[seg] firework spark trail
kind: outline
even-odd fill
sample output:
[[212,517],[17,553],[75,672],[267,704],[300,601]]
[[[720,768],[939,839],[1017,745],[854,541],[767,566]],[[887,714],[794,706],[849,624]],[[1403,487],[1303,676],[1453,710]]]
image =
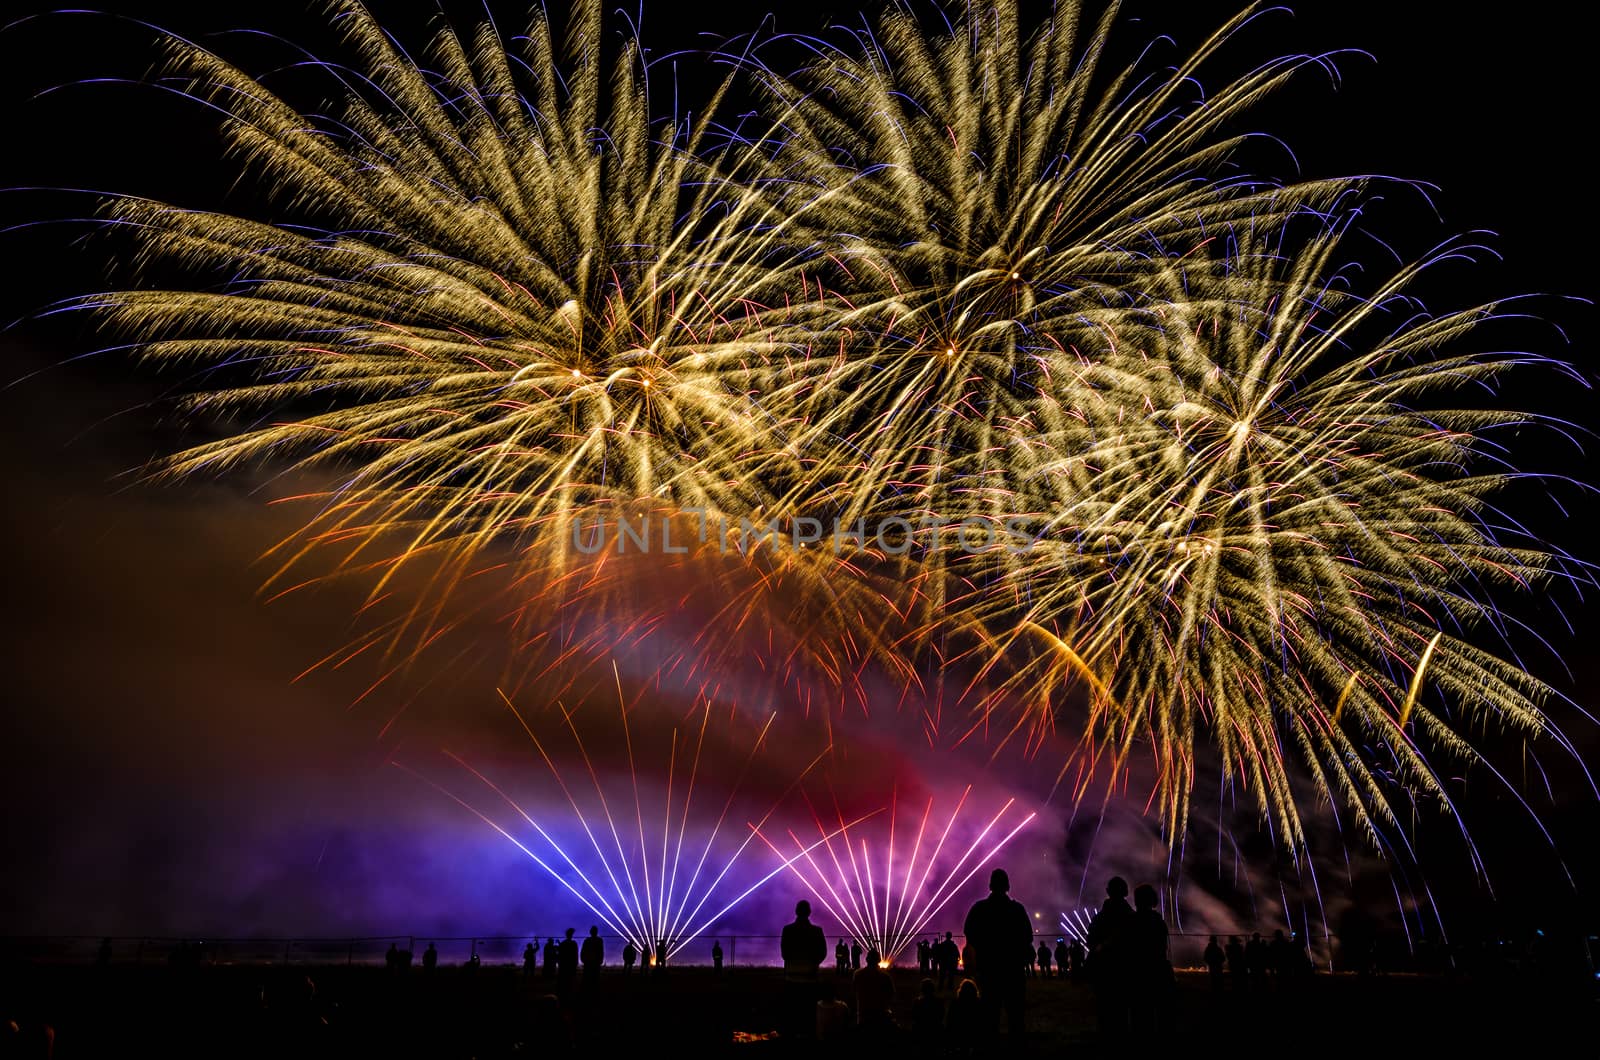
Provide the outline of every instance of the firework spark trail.
[[[765,744],[776,715],[770,715],[761,726],[711,827],[697,828],[691,811],[712,704],[703,703],[682,796],[673,795],[680,733],[675,727],[667,754],[667,788],[659,806],[665,820],[657,841],[654,825],[656,809],[641,793],[625,702],[620,706],[635,815],[621,826],[606,795],[606,784],[570,711],[556,703],[592,786],[605,825],[598,829],[567,782],[546,741],[541,741],[525,714],[502,691],[501,700],[523,728],[561,792],[601,872],[586,871],[582,851],[570,849],[552,834],[551,814],[529,810],[500,785],[454,752],[445,749],[444,755],[489,790],[549,847],[545,856],[483,810],[441,784],[403,765],[506,838],[607,924],[610,931],[654,952],[664,942],[669,958],[790,865],[786,858],[729,899],[722,886],[773,813],[828,752],[824,750],[796,775],[724,858],[713,860],[744,781]],[[839,827],[794,855],[799,858],[865,819],[840,820]],[[630,846],[625,837],[628,822],[636,826],[637,843]],[[688,843],[692,869],[685,864],[684,849]]]
[[1518,534],[1483,498],[1507,480],[1490,435],[1498,429],[1541,424],[1540,417],[1455,406],[1462,382],[1489,383],[1542,358],[1516,353],[1435,352],[1497,316],[1493,305],[1434,317],[1417,313],[1410,291],[1423,271],[1462,252],[1453,246],[1399,272],[1366,298],[1338,292],[1329,269],[1344,232],[1321,225],[1295,255],[1284,254],[1280,235],[1245,237],[1225,261],[1174,263],[1168,282],[1176,295],[1197,271],[1224,270],[1228,279],[1215,300],[1172,298],[1063,373],[1036,400],[1041,430],[1015,462],[1015,480],[1037,495],[1028,506],[1052,514],[1028,553],[1010,559],[1004,577],[975,585],[959,604],[997,632],[978,643],[988,669],[1012,652],[991,699],[1003,709],[1031,700],[1036,709],[1005,716],[1004,731],[1048,732],[1062,690],[1088,687],[1076,797],[1096,775],[1115,775],[1137,744],[1148,745],[1158,768],[1157,805],[1176,842],[1186,828],[1198,740],[1209,731],[1228,772],[1246,781],[1290,850],[1305,846],[1296,776],[1308,777],[1315,796],[1348,804],[1360,831],[1378,848],[1409,857],[1404,818],[1421,795],[1460,821],[1431,752],[1486,765],[1468,727],[1432,710],[1421,695],[1424,682],[1480,719],[1545,735],[1571,746],[1540,705],[1551,689],[1520,667],[1466,638],[1468,627],[1506,629],[1492,593],[1583,575],[1582,566],[1531,541],[1500,544],[1497,537]]
[[[766,844],[805,885],[814,897],[851,935],[879,953],[882,961],[889,963],[920,935],[951,899],[1037,815],[1031,812],[1010,826],[1001,824],[1017,801],[1009,798],[951,863],[940,863],[945,844],[961,815],[973,786],[968,784],[950,812],[931,852],[923,854],[923,837],[936,800],[931,796],[924,810],[898,886],[895,881],[895,834],[899,808],[897,788],[891,792],[881,876],[874,876],[874,853],[870,838],[849,834],[874,814],[848,822],[835,803],[837,825],[824,825],[813,807],[813,817],[823,838],[807,844],[790,829],[787,833],[797,852],[790,856],[757,829]],[[821,845],[833,867],[831,873],[810,852]],[[842,862],[833,840],[836,835],[845,855]],[[920,867],[921,872],[915,885],[910,881]],[[991,841],[991,833],[1005,832]],[[799,866],[803,861],[810,874]]]
[[1063,935],[1080,943],[1087,949],[1089,945],[1089,937],[1090,926],[1096,914],[1094,907],[1084,907],[1076,910],[1065,911],[1059,914],[1059,927]]
[[[589,515],[619,523],[639,504],[722,514],[732,525],[760,513],[787,520],[769,485],[793,478],[794,451],[761,398],[769,360],[790,350],[762,301],[783,307],[795,282],[782,233],[807,210],[790,183],[780,210],[760,147],[710,149],[703,138],[716,124],[714,104],[695,127],[660,128],[650,113],[637,43],[626,39],[608,68],[602,57],[602,4],[583,0],[562,40],[541,14],[515,56],[488,22],[467,42],[445,27],[432,42],[442,81],[409,62],[359,3],[333,4],[341,35],[355,50],[366,77],[339,78],[347,113],[340,123],[318,123],[213,53],[175,37],[167,43],[172,75],[189,95],[229,115],[224,135],[293,207],[338,221],[320,234],[128,197],[110,205],[111,224],[138,237],[144,255],[236,277],[224,291],[139,289],[82,301],[140,341],[141,355],[156,364],[229,366],[258,376],[231,389],[193,394],[190,410],[209,417],[264,412],[252,426],[171,457],[160,475],[218,473],[254,465],[338,475],[305,528],[280,546],[273,584],[302,584],[296,572],[322,554],[336,555],[341,576],[369,580],[374,599],[413,569],[423,576],[415,605],[390,628],[389,651],[432,635],[442,601],[505,556],[536,598],[582,562],[567,537]],[[834,573],[826,558],[773,548],[763,566],[819,586]],[[813,593],[813,604],[850,592]]]
[[[193,278],[171,289],[137,288],[78,300],[157,367],[196,368],[188,410],[228,426],[224,437],[175,454],[158,469],[168,478],[252,467],[323,476],[316,515],[275,553],[274,588],[311,583],[301,567],[326,558],[400,611],[333,659],[382,657],[383,683],[461,622],[445,607],[486,572],[507,580],[521,645],[547,637],[561,663],[655,635],[676,606],[649,599],[649,576],[568,541],[578,519],[658,512],[777,527],[777,539],[728,552],[718,537],[678,563],[701,579],[716,620],[667,664],[710,674],[733,663],[739,633],[765,644],[761,664],[799,684],[802,670],[869,700],[859,668],[876,658],[910,688],[933,668],[941,713],[947,671],[975,713],[964,736],[1039,752],[1071,711],[1073,798],[1126,781],[1129,756],[1148,747],[1155,772],[1150,801],[1175,845],[1186,830],[1202,741],[1251,795],[1275,842],[1300,854],[1308,842],[1301,807],[1324,799],[1350,808],[1353,835],[1397,859],[1414,856],[1407,816],[1434,806],[1467,831],[1444,779],[1446,759],[1504,778],[1476,738],[1497,728],[1546,737],[1578,757],[1543,705],[1553,693],[1507,646],[1520,629],[1498,598],[1589,572],[1493,507],[1494,495],[1519,476],[1495,436],[1554,423],[1463,395],[1534,367],[1584,377],[1545,356],[1484,351],[1481,331],[1505,312],[1495,304],[1429,315],[1416,300],[1424,274],[1473,250],[1456,242],[1363,288],[1343,269],[1347,231],[1363,211],[1366,181],[1334,179],[1278,185],[1232,172],[1248,110],[1325,56],[1275,58],[1198,94],[1200,79],[1258,11],[1250,6],[1168,69],[1108,65],[1114,2],[1096,26],[1065,10],[1028,34],[1011,0],[971,5],[935,26],[897,6],[793,74],[768,70],[755,48],[730,63],[763,97],[749,120],[728,125],[720,89],[695,123],[654,121],[639,41],[606,48],[601,3],[580,0],[562,37],[541,10],[513,50],[488,21],[468,36],[442,26],[422,67],[357,2],[332,5],[354,67],[310,63],[338,79],[340,118],[317,120],[213,52],[173,37],[167,86],[225,115],[224,138],[294,215],[282,225],[129,197],[108,204],[104,221],[139,240],[139,256]],[[912,548],[860,541],[840,554],[786,545],[783,534],[807,521],[908,520]],[[676,897],[675,852],[621,871],[649,926]],[[886,935],[909,914],[887,902],[898,852],[892,841],[884,880],[845,843],[845,861],[872,881],[859,924]],[[1029,548],[952,549],[952,529],[973,518],[1024,527]],[[567,640],[568,614],[584,607],[629,618]]]
[[774,400],[793,402],[794,435],[816,458],[796,488],[849,521],[861,517],[985,514],[1000,519],[1016,513],[1010,437],[1029,428],[1031,395],[1055,372],[1066,349],[1147,304],[1149,261],[1190,252],[1237,222],[1258,224],[1330,202],[1352,185],[1346,180],[1311,181],[1283,187],[1236,177],[1206,179],[1246,137],[1222,132],[1224,126],[1322,56],[1278,59],[1196,97],[1196,77],[1252,17],[1248,11],[1231,20],[1172,69],[1146,69],[1145,58],[1114,74],[1102,69],[1115,3],[1097,26],[1078,26],[1075,12],[1028,34],[1013,3],[975,5],[944,26],[893,6],[842,46],[817,42],[821,57],[796,75],[766,74],[762,81],[783,107],[792,136],[779,155],[831,193],[830,207],[804,219],[834,246],[838,268],[826,278],[839,309],[804,320],[813,355],[797,362]]

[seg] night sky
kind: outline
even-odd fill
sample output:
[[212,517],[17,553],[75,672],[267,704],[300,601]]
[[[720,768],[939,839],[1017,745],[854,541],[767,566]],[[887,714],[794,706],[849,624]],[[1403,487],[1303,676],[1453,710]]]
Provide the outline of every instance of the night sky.
[[[0,192],[3,259],[0,422],[7,499],[4,529],[5,707],[0,716],[0,798],[6,803],[0,934],[267,934],[555,932],[546,882],[516,851],[391,761],[437,771],[445,744],[504,767],[527,749],[492,695],[497,676],[475,649],[495,632],[469,629],[460,639],[466,660],[360,699],[374,675],[361,666],[294,679],[349,635],[358,596],[337,587],[281,602],[262,599],[263,554],[298,524],[262,501],[282,485],[248,478],[160,487],[137,482],[139,466],[192,437],[163,404],[169,381],[150,377],[113,354],[79,357],[98,345],[86,318],[39,315],[52,302],[130,279],[115,242],[72,220],[94,211],[94,197],[46,190]],[[1564,3],[1506,4],[1492,19],[1424,17],[1420,5],[1359,1],[1297,4],[1251,28],[1233,50],[1253,61],[1288,52],[1359,49],[1336,58],[1339,86],[1311,70],[1255,116],[1293,152],[1264,153],[1262,167],[1286,177],[1372,172],[1434,184],[1426,193],[1396,183],[1371,210],[1373,225],[1402,257],[1419,254],[1451,235],[1475,230],[1501,257],[1439,272],[1431,292],[1445,309],[1501,294],[1542,294],[1528,308],[1542,318],[1500,334],[1593,371],[1596,218],[1593,171],[1584,165],[1595,104],[1591,39]],[[0,31],[0,187],[141,193],[192,206],[260,209],[260,199],[220,152],[212,118],[192,103],[133,84],[158,62],[151,32],[109,15],[54,14]],[[1453,927],[1471,932],[1525,925],[1531,907],[1572,909],[1593,923],[1595,801],[1570,763],[1525,759],[1528,791],[1577,880],[1572,887],[1524,817],[1498,796],[1467,799],[1500,902],[1468,875],[1460,851],[1441,838],[1429,874]],[[1161,847],[1135,799],[1113,807],[1100,847],[1056,805],[1030,840],[1018,892],[1057,891],[1041,908],[1066,909],[1080,894],[1085,863],[1158,875]],[[819,3],[683,5],[645,2],[642,34],[659,55],[751,31],[771,7],[780,32],[812,32],[859,9]],[[1529,665],[1588,709],[1600,709],[1589,600],[1570,587],[1516,605],[1550,640],[1555,654],[1530,647]],[[198,37],[224,29],[265,29],[325,52],[330,36],[311,4],[100,3],[97,7]],[[893,719],[860,724],[847,770],[901,772],[910,790],[940,791],[982,759],[931,761],[909,751]],[[1572,484],[1514,490],[1517,517],[1582,559],[1593,560],[1594,499]],[[1165,32],[1190,45],[1234,5],[1131,3],[1117,37],[1128,47]],[[1535,373],[1507,400],[1567,418],[1587,432],[1599,425],[1592,394]],[[1597,481],[1593,457],[1549,438],[1530,438],[1517,462],[1581,482]],[[804,765],[818,726],[786,716],[774,777]],[[1241,922],[1249,906],[1198,883],[1191,910],[1215,928]],[[373,2],[372,8],[414,42],[434,5]],[[1600,735],[1575,709],[1554,710],[1577,744],[1600,762]],[[725,773],[749,744],[741,721],[712,748],[716,771]],[[744,930],[775,929],[794,888],[751,910]],[[686,98],[715,79],[687,52],[677,63]],[[229,55],[279,55],[256,38],[235,36],[215,45]],[[1350,874],[1363,897],[1383,874],[1358,855]],[[1007,781],[1022,791],[1050,771],[1041,765]],[[27,1],[5,5],[8,19],[50,9]],[[519,5],[494,2],[496,15],[513,20]],[[475,4],[446,6],[469,21]]]

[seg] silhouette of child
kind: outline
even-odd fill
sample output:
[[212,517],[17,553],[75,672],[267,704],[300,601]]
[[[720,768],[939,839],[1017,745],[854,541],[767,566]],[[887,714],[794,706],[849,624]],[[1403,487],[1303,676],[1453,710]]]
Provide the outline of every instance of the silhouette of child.
[[956,996],[950,1007],[947,1026],[950,1042],[957,1055],[971,1055],[982,1042],[985,1018],[977,985],[972,979],[963,979],[958,987]]
[[944,1029],[944,1005],[936,995],[936,984],[932,978],[924,978],[920,985],[920,994],[913,1007],[913,1031],[918,1040],[926,1045],[936,1042]]

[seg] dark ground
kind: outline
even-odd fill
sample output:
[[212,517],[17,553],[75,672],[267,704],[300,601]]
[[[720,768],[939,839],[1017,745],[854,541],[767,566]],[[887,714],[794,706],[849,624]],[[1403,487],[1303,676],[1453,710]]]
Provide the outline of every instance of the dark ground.
[[[735,967],[715,976],[708,968],[683,967],[654,978],[608,971],[593,990],[570,1005],[540,1000],[556,984],[507,965],[396,974],[372,966],[212,966],[179,972],[160,965],[114,964],[104,969],[79,965],[12,965],[4,970],[0,1019],[20,1019],[25,1035],[36,1036],[41,1020],[55,1027],[55,1056],[339,1056],[514,1057],[560,1055],[661,1057],[698,1056],[858,1055],[908,1051],[919,1057],[952,1055],[947,1041],[919,1042],[911,1037],[858,1050],[847,1044],[801,1046],[780,1040],[736,1041],[736,1031],[761,1036],[779,1025],[783,982],[777,969]],[[1600,1006],[1582,982],[1570,980],[1559,990],[1520,978],[1319,975],[1299,986],[1213,994],[1202,974],[1179,973],[1175,1027],[1113,1048],[1095,1035],[1094,996],[1088,987],[1057,979],[1028,982],[1028,1032],[1020,1054],[1033,1056],[1224,1055],[1243,1057],[1401,1055],[1487,1055],[1492,1051],[1558,1047],[1564,1055],[1594,1055]],[[913,970],[895,970],[895,1014],[907,1023],[920,976]],[[844,982],[827,975],[822,982],[845,998]],[[999,1046],[975,1055],[1016,1054]]]

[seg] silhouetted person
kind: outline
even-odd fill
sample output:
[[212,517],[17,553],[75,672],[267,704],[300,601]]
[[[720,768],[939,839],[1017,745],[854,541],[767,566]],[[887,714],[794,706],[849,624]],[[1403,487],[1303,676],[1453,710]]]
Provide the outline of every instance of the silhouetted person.
[[957,1055],[971,1055],[988,1039],[985,1031],[987,1022],[978,986],[970,979],[963,979],[951,1004],[948,1017],[947,1027],[950,1043]]
[[575,982],[579,963],[579,949],[574,937],[575,929],[567,928],[563,939],[559,944],[557,950],[557,993],[564,997],[569,994]]
[[850,969],[850,957],[849,948],[844,939],[840,938],[835,948],[836,968],[836,974],[841,977],[847,975]]
[[543,962],[543,974],[546,979],[554,979],[557,974],[557,944],[553,937],[548,939],[542,950]]
[[1025,967],[1035,958],[1032,922],[1022,904],[1009,897],[1009,877],[1003,869],[996,869],[990,875],[990,894],[972,905],[964,922],[964,934],[970,954],[965,963],[967,974],[974,978],[987,1014],[987,1026],[991,1032],[997,1031],[1000,1011],[1005,1011],[1008,1034],[1019,1039],[1024,1032]]
[[881,954],[875,945],[870,945],[866,951],[864,967],[878,968],[882,962]]
[[531,998],[526,1009],[526,1021],[527,1049],[520,1049],[513,1044],[511,1051],[513,1055],[529,1054],[541,1057],[570,1054],[572,1046],[572,1029],[559,997],[552,993],[542,993]]
[[917,944],[917,951],[919,970],[924,976],[929,973],[931,965],[931,947],[926,939],[920,939]]
[[385,962],[386,970],[392,973],[398,971],[399,958],[398,945],[392,942],[385,955]]
[[861,968],[863,950],[860,944],[859,940],[852,940],[850,950],[850,964],[852,971]]
[[1246,956],[1251,988],[1259,990],[1265,988],[1270,960],[1267,944],[1261,938],[1259,932],[1253,933],[1250,940],[1246,945]]
[[604,962],[604,942],[599,936],[597,926],[591,926],[589,934],[582,944],[580,956],[586,986],[592,986],[595,981]]
[[1068,950],[1069,961],[1072,979],[1076,982],[1085,979],[1087,972],[1087,952],[1082,942],[1078,939],[1074,938],[1070,944]]
[[852,1037],[859,1047],[881,1047],[893,1044],[899,1036],[899,1030],[893,1019],[892,1010],[894,988],[891,976],[875,962],[870,960],[853,975],[852,985],[856,1007],[856,1025]]
[[[1312,977],[1315,973],[1315,965],[1311,949],[1307,941],[1291,936],[1291,977],[1296,981]],[[1454,958],[1448,951],[1444,958],[1449,961],[1448,974],[1454,975],[1459,966]]]
[[808,981],[816,981],[818,968],[826,955],[826,944],[821,928],[810,922],[811,908],[808,901],[802,900],[797,903],[795,921],[783,927],[780,939],[780,948],[786,979]]
[[1233,986],[1236,991],[1241,991],[1247,988],[1247,978],[1248,970],[1246,950],[1239,936],[1231,936],[1225,950],[1228,966],[1233,982]]
[[1070,972],[1070,953],[1064,939],[1058,937],[1054,950],[1054,958],[1058,976],[1065,978]]
[[949,987],[954,989],[956,985],[956,977],[959,961],[959,949],[953,940],[952,933],[946,932],[944,939],[935,944],[935,966],[938,973],[937,980],[940,988]]
[[1295,973],[1293,947],[1280,929],[1274,932],[1274,937],[1268,945],[1268,957],[1270,966],[1280,988],[1288,981]]
[[962,960],[962,954],[955,944],[954,938],[950,938],[950,932],[944,932],[944,938],[933,943],[933,970],[938,973],[939,991],[949,986],[950,990],[955,990],[955,968]]
[[532,976],[537,972],[538,952],[531,941],[525,945],[523,953],[523,970],[525,976]]
[[650,944],[647,941],[643,946],[640,955],[640,960],[641,974],[652,966],[652,952]]
[[323,1025],[324,1021],[322,1005],[315,982],[310,976],[304,976],[299,985],[298,997],[291,1001],[292,1019],[307,1028]]
[[783,927],[780,939],[780,951],[784,972],[788,1033],[794,1037],[809,1037],[815,1030],[814,1008],[817,1000],[818,968],[827,955],[826,940],[821,928],[810,922],[811,908],[808,901],[800,900],[795,907],[796,919]]
[[1226,953],[1218,941],[1217,936],[1212,935],[1204,952],[1203,958],[1209,973],[1210,985],[1214,991],[1220,991],[1224,988],[1227,960]]
[[[816,1003],[814,1025],[812,1032],[824,1046],[815,1052],[819,1055],[839,1056],[848,1053],[848,1046],[853,1034],[853,1013],[849,1002],[834,997],[835,990],[821,990],[822,995]],[[793,1056],[803,1055],[802,1050],[791,1048],[788,1052]]]
[[431,973],[436,969],[438,960],[438,954],[434,944],[431,940],[422,956],[422,965],[424,972]]
[[1134,1026],[1146,1041],[1163,1036],[1167,1026],[1175,982],[1169,958],[1169,930],[1158,909],[1159,899],[1154,887],[1143,883],[1134,892],[1135,909],[1131,932],[1132,1014]]
[[724,953],[720,944],[720,940],[714,940],[711,953],[714,971],[720,973],[723,967]]
[[664,974],[670,952],[669,939],[662,939],[657,941],[655,949],[655,962],[653,966],[654,970],[657,974]]
[[1130,1029],[1130,1018],[1133,911],[1127,900],[1128,886],[1121,877],[1113,877],[1107,884],[1107,898],[1089,927],[1089,951],[1087,957],[1087,971],[1095,987],[1100,1032],[1108,1038],[1118,1040],[1126,1036]]
[[919,996],[913,1007],[913,1032],[919,1043],[926,1048],[933,1048],[940,1038],[944,1029],[944,1006],[937,996],[935,980],[925,977],[920,983]]
[[1158,909],[1159,899],[1154,886],[1143,884],[1134,890],[1135,913],[1132,922],[1133,955],[1137,969],[1142,973],[1148,973],[1153,969],[1163,968],[1169,970],[1168,955],[1168,931],[1167,926]]
[[1052,952],[1047,942],[1041,941],[1037,953],[1037,961],[1040,972],[1041,978],[1051,978]]
[[627,974],[633,967],[639,956],[639,950],[630,938],[625,944],[622,955],[623,959],[623,968],[624,974]]

